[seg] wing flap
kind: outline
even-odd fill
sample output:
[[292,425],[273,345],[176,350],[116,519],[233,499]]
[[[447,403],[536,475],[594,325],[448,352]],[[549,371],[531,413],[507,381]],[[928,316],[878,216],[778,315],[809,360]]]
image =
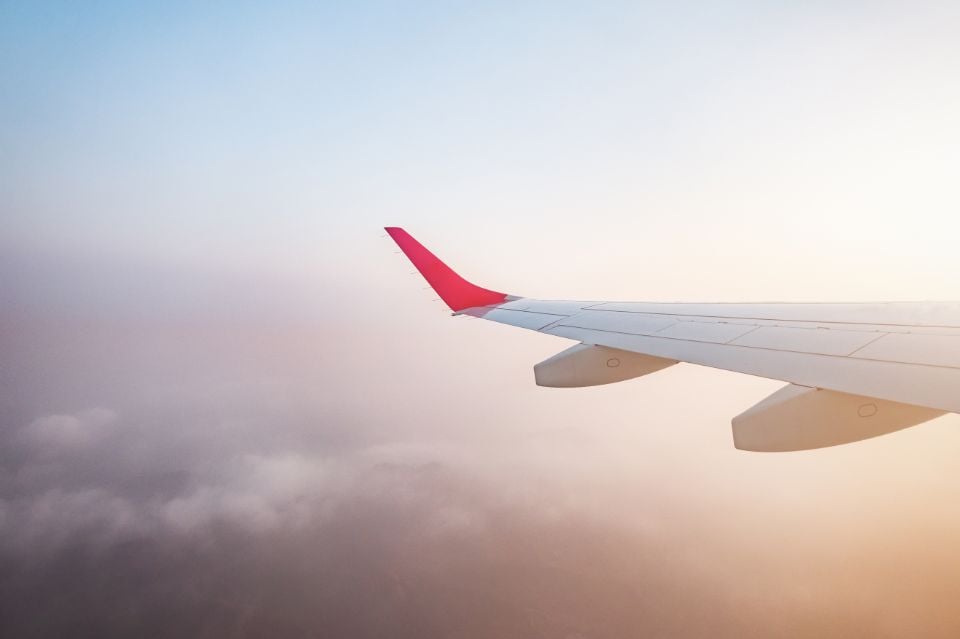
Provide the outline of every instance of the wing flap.
[[942,366],[956,366],[960,359],[960,337],[953,335],[915,334],[887,334],[866,346],[856,353],[857,357],[887,361],[895,361]]
[[656,333],[656,336],[666,338],[719,343],[726,343],[753,331],[756,327],[740,324],[733,324],[714,321],[680,321]]
[[762,326],[730,342],[742,346],[841,356],[849,355],[884,335],[883,333],[849,330],[833,330],[821,328],[799,328],[775,326]]
[[806,450],[849,443],[886,434],[925,422],[940,416],[943,411],[867,397],[794,385],[789,385],[779,390],[732,420],[732,428],[735,447],[742,450],[761,452],[778,452]]

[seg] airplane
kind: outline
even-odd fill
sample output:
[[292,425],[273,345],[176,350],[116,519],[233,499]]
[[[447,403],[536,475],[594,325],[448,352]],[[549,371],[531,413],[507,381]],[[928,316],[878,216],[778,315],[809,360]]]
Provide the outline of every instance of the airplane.
[[742,450],[764,452],[809,450],[853,442],[897,431],[960,410],[960,302],[814,303],[674,303],[541,300],[515,296],[474,285],[459,275],[400,227],[384,227],[387,232],[452,312],[575,340],[579,343],[534,366],[536,385],[559,388],[586,387],[635,379],[683,362],[785,381],[787,385],[732,419],[734,447]]

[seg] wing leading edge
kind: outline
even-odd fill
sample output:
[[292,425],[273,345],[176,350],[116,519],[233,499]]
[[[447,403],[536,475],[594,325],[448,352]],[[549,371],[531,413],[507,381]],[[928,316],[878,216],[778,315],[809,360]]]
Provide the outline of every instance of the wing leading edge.
[[749,450],[802,450],[855,441],[906,428],[960,408],[960,303],[780,304],[714,304],[550,301],[516,297],[475,286],[459,276],[400,228],[390,227],[386,230],[455,314],[463,314],[578,341],[582,346],[567,350],[535,367],[539,384],[568,387],[611,383],[651,373],[679,361],[785,381],[790,384],[733,420],[735,446]]

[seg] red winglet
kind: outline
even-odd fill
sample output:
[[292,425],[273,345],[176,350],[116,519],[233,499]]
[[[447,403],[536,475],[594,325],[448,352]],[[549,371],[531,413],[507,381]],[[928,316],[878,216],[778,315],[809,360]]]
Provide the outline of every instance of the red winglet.
[[459,311],[468,308],[503,303],[506,299],[506,294],[479,287],[465,280],[411,236],[404,229],[397,227],[385,227],[386,231],[436,292],[453,311]]

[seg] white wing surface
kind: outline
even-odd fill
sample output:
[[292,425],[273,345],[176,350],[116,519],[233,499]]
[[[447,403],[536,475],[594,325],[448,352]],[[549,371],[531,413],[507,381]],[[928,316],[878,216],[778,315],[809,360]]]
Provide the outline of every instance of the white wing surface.
[[538,365],[537,378],[552,386],[584,386],[620,381],[658,370],[674,362],[685,362],[785,381],[798,388],[778,392],[734,420],[734,440],[738,447],[753,450],[799,450],[859,440],[927,421],[946,412],[960,412],[960,303],[766,304],[721,304],[555,301],[520,298],[475,287],[462,279],[401,229],[386,229],[454,312],[571,339],[583,344]]

